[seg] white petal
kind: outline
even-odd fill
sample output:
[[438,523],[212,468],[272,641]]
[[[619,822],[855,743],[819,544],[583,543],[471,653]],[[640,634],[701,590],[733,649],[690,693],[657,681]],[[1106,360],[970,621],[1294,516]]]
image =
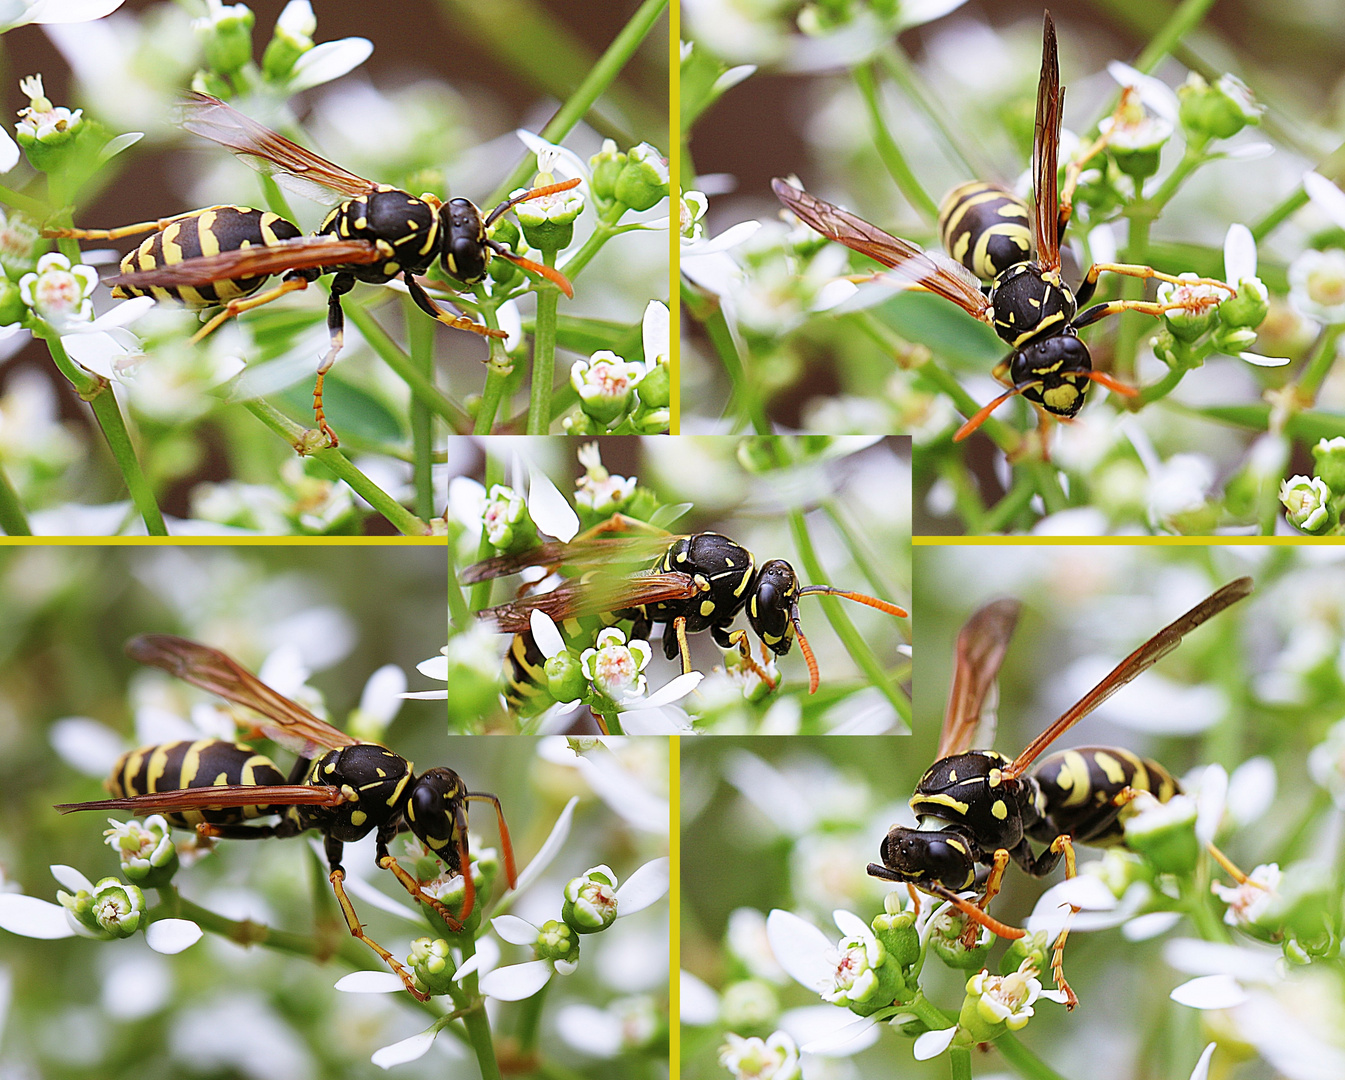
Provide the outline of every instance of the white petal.
[[99,19],[117,10],[125,0],[37,0],[26,12],[25,21],[46,24],[83,22]]
[[659,708],[675,703],[685,697],[696,689],[705,676],[702,672],[693,671],[677,676],[646,697],[641,699],[629,706],[627,711],[639,711],[644,709]]
[[568,179],[576,177],[588,179],[590,174],[587,163],[576,153],[561,145],[550,143],[527,129],[516,129],[515,134],[534,154],[550,151],[554,156],[554,164],[553,171],[560,179]]
[[[794,1037],[802,1052],[823,1057],[848,1057],[875,1043],[880,1035],[879,1023],[872,1017],[857,1018],[847,1011],[830,1005],[791,1010],[781,1017],[780,1028]],[[801,1030],[815,1032],[811,1038],[800,1039]],[[824,1011],[830,1015],[830,1027],[822,1017]]]
[[682,1024],[693,1026],[707,1026],[714,1023],[717,1018],[719,1010],[719,996],[710,986],[689,972],[681,970],[679,983],[680,987],[679,999],[680,1017]]
[[448,503],[454,519],[460,523],[475,527],[478,533],[482,526],[482,518],[486,497],[485,488],[477,481],[469,477],[457,476],[450,481]]
[[[407,679],[405,671],[395,664],[387,664],[376,670],[367,680],[362,692],[359,708],[366,718],[385,725],[391,721],[401,706],[401,695],[406,691]],[[425,663],[442,660],[446,675],[446,657],[441,656]]]
[[656,902],[666,894],[670,885],[670,858],[664,857],[651,860],[635,870],[617,890],[616,895],[618,916],[625,916],[645,908]]
[[97,159],[99,164],[103,164],[138,142],[144,138],[144,132],[133,131],[124,133],[110,140],[99,152]]
[[1169,931],[1181,921],[1181,912],[1153,912],[1135,917],[1122,926],[1122,934],[1125,939],[1133,942],[1152,939]]
[[1178,120],[1179,105],[1176,95],[1163,81],[1143,73],[1119,61],[1112,61],[1107,65],[1107,69],[1117,83],[1124,87],[1134,87],[1139,91],[1141,100],[1148,108],[1163,119],[1175,124]]
[[400,977],[389,971],[364,970],[353,972],[344,976],[334,985],[334,989],[346,993],[377,994],[401,992],[406,988]]
[[20,148],[4,129],[0,126],[0,173],[6,173],[13,169],[20,159]]
[[361,37],[350,37],[317,45],[303,54],[295,61],[288,84],[288,92],[293,93],[335,80],[362,64],[372,53],[373,45],[369,40]]
[[516,300],[511,299],[500,306],[497,310],[497,321],[500,329],[505,332],[504,347],[508,352],[517,348],[521,341],[523,332],[522,316]]
[[108,776],[113,766],[125,748],[123,738],[98,721],[83,717],[70,717],[58,720],[49,729],[48,740],[57,753],[65,762],[86,775],[101,778]]
[[57,882],[73,893],[81,891],[92,892],[94,888],[93,883],[79,871],[72,867],[62,864],[54,864],[49,867],[50,872]]
[[956,1027],[927,1031],[916,1039],[913,1048],[913,1055],[916,1060],[921,1061],[928,1060],[936,1057],[949,1047],[956,1033]]
[[1345,193],[1333,182],[1314,171],[1310,171],[1303,176],[1302,183],[1305,191],[1314,205],[1330,218],[1333,223],[1345,229]]
[[1258,821],[1267,812],[1274,801],[1277,787],[1276,769],[1270,759],[1264,756],[1257,756],[1246,761],[1235,769],[1229,780],[1228,813],[1240,825],[1247,825]]
[[1221,765],[1212,764],[1203,771],[1197,794],[1197,802],[1198,810],[1195,830],[1197,838],[1204,844],[1212,843],[1218,830],[1226,806],[1228,787],[1228,774]]
[[482,967],[484,957],[478,954],[475,954],[456,968],[453,977],[453,981],[459,982],[467,976],[476,972]]
[[745,64],[729,68],[714,81],[712,89],[716,95],[721,95],[740,83],[757,71],[757,65]]
[[523,919],[512,915],[506,914],[495,917],[491,921],[492,928],[503,940],[515,945],[531,945],[537,941],[539,932],[537,927]]
[[838,909],[833,912],[833,921],[844,936],[848,938],[854,937],[861,938],[872,933],[868,925],[861,919],[850,911],[842,909]]
[[546,985],[553,973],[552,963],[544,960],[537,960],[526,963],[499,968],[482,977],[479,984],[482,994],[502,1001],[517,1001],[530,997]]
[[517,892],[522,892],[543,873],[565,842],[570,832],[573,814],[580,799],[576,796],[571,798],[562,811],[546,840],[532,860],[519,875]]
[[556,973],[563,976],[568,976],[578,969],[578,961],[558,960],[554,962],[554,968]]
[[777,961],[788,974],[806,988],[819,993],[830,984],[834,971],[834,965],[829,956],[834,950],[834,943],[815,926],[789,911],[774,908],[767,917],[767,937]]
[[18,935],[32,938],[53,940],[75,936],[75,930],[68,924],[65,907],[35,898],[18,894],[0,894],[0,928]]
[[432,657],[420,662],[416,666],[417,671],[428,678],[434,679],[438,681],[447,681],[448,675],[448,655],[442,654]]
[[501,958],[502,952],[500,945],[493,937],[484,936],[476,941],[474,955],[470,960],[463,964],[463,968],[468,968],[472,961],[478,961],[478,973],[483,976],[497,967]]
[[1247,352],[1238,353],[1240,359],[1256,366],[1272,368],[1286,366],[1292,362],[1291,358],[1283,357],[1273,357]]
[[566,1004],[556,1011],[554,1022],[557,1031],[563,1040],[571,1046],[593,1057],[604,1058],[614,1057],[621,1049],[623,1037],[622,1023],[618,1017],[605,1010],[584,1004]]
[[[423,925],[423,917],[416,907],[392,898],[365,879],[351,875],[344,881],[345,890],[364,904],[372,906],[416,924]],[[314,846],[321,854],[321,848],[315,840]]]
[[1229,228],[1226,234],[1224,245],[1224,263],[1226,280],[1234,285],[1245,279],[1250,279],[1256,276],[1257,262],[1256,244],[1251,232],[1244,224],[1234,223]]
[[1261,946],[1238,946],[1189,938],[1176,938],[1165,943],[1163,949],[1164,958],[1168,965],[1178,971],[1192,975],[1227,974],[1251,982],[1273,983],[1280,980],[1281,951]]
[[859,290],[856,283],[845,278],[839,278],[828,282],[816,293],[810,306],[810,311],[821,312],[829,310],[851,299]]
[[530,628],[535,642],[547,660],[567,650],[563,637],[559,632],[553,619],[543,611],[534,608],[530,616]]
[[899,7],[899,28],[904,29],[925,24],[940,18],[961,6],[967,0],[903,0]]
[[1176,1003],[1203,1010],[1232,1008],[1248,1000],[1246,990],[1230,975],[1210,975],[1198,977],[1178,986],[1171,992],[1170,997]]
[[527,502],[529,514],[540,530],[568,543],[580,530],[580,520],[568,502],[548,477],[534,466],[529,465],[529,490]]
[[162,919],[152,923],[146,930],[146,941],[150,948],[159,953],[166,955],[174,955],[183,951],[195,944],[203,935],[202,929],[194,922],[184,919]]
[[1271,156],[1275,151],[1274,146],[1267,142],[1258,140],[1239,144],[1222,152],[1219,156],[1227,160],[1242,161],[1258,160]]
[[1216,1043],[1212,1042],[1206,1046],[1190,1076],[1190,1080],[1208,1080],[1211,1057],[1216,1047]]
[[426,1054],[433,1044],[438,1031],[436,1026],[394,1044],[381,1048],[371,1056],[372,1063],[385,1070],[397,1065],[417,1060]]
[[703,241],[689,242],[683,245],[682,256],[698,257],[726,251],[746,241],[763,225],[760,221],[750,220],[734,224],[717,236]]
[[684,735],[695,734],[689,715],[680,706],[671,705],[652,708],[630,709],[620,714],[624,733],[633,736],[651,736]]

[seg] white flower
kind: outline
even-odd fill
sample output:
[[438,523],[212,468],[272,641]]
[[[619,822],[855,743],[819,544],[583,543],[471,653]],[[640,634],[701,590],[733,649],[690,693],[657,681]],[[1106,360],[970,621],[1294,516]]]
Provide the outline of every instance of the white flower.
[[99,19],[117,10],[125,0],[17,0],[17,5],[13,2],[5,4],[3,21],[0,21],[0,32],[33,23],[47,24],[83,22]]
[[647,304],[642,320],[642,340],[645,369],[650,370],[659,364],[668,362],[670,351],[670,315],[668,307],[660,301],[652,300]]
[[98,273],[94,267],[82,264],[73,267],[65,256],[56,252],[49,252],[38,259],[36,272],[25,274],[19,281],[20,295],[23,301],[59,332],[76,322],[91,322],[93,318],[93,306],[89,298],[98,284]]
[[20,80],[20,90],[30,101],[29,106],[19,111],[20,120],[16,126],[17,132],[21,138],[26,137],[42,142],[51,142],[80,125],[83,110],[70,110],[64,107],[55,107],[44,95],[42,76],[38,74]]
[[1278,900],[1277,893],[1282,877],[1278,864],[1270,863],[1257,865],[1250,873],[1247,881],[1238,883],[1231,887],[1215,882],[1211,887],[1214,893],[1228,905],[1223,921],[1229,926],[1244,926],[1255,925]]
[[586,413],[603,422],[609,422],[618,418],[628,410],[634,390],[646,373],[646,366],[637,362],[628,362],[608,349],[595,352],[588,360],[577,360],[572,364],[570,382],[580,397],[581,406]]
[[1306,250],[1295,259],[1289,266],[1290,303],[1299,313],[1323,323],[1330,324],[1345,322],[1345,251],[1334,248],[1324,251]]
[[726,1034],[726,1043],[720,1048],[719,1061],[737,1080],[797,1080],[801,1076],[798,1049],[789,1035],[782,1031],[775,1031],[765,1041],[757,1037],[743,1038],[733,1033]]
[[626,703],[646,695],[647,684],[643,671],[652,657],[652,650],[648,642],[637,638],[627,643],[624,633],[618,627],[608,627],[600,632],[596,641],[596,647],[585,650],[581,656],[581,666],[585,676],[600,693],[619,703]]

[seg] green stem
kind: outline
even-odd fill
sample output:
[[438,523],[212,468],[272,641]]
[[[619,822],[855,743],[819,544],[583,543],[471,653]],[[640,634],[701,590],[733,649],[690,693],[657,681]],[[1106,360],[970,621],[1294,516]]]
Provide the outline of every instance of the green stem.
[[1167,22],[1153,35],[1135,63],[1137,70],[1146,73],[1151,72],[1163,58],[1170,54],[1186,34],[1201,22],[1215,0],[1184,0],[1173,11]]
[[[430,530],[427,524],[398,503],[351,463],[339,449],[330,447],[307,449],[307,453],[350,487],[404,535],[429,535]],[[241,402],[253,415],[297,449],[303,447],[308,431],[262,400]]]
[[[477,435],[487,435],[491,433],[500,405],[508,376],[513,372],[513,366],[501,340],[492,336],[488,341],[490,354],[487,366],[487,375],[473,431]],[[482,317],[488,327],[498,329],[498,319],[495,307],[488,303],[484,288],[479,285],[475,287],[478,297],[482,302]]]
[[[884,695],[904,722],[909,726],[912,718],[911,703],[891,681],[888,674],[844,611],[836,598],[821,594],[819,598],[831,626],[869,682]],[[804,570],[812,582],[821,583],[826,578],[815,552],[803,513],[797,509],[789,514],[791,530]]]
[[279,930],[247,920],[231,920],[178,895],[174,889],[175,901],[170,907],[173,916],[188,919],[205,930],[245,946],[259,945],[273,950],[322,962],[332,955],[337,955],[351,967],[362,970],[383,970],[383,965],[354,938],[347,937],[333,950],[331,941],[323,934],[308,935]]
[[[603,92],[608,88],[653,28],[666,8],[669,0],[645,0],[594,66],[582,83],[542,130],[540,137],[556,145],[581,120]],[[535,167],[534,157],[529,153],[488,202],[492,205],[503,200],[512,191],[523,184]]]
[[1174,366],[1169,368],[1168,372],[1157,382],[1142,388],[1132,407],[1137,410],[1165,397],[1177,387],[1189,369],[1181,366]]
[[619,719],[619,713],[615,710],[610,711],[598,711],[597,715],[601,717],[608,734],[613,735],[625,734]]
[[1030,1080],[1066,1080],[1062,1076],[1043,1062],[1020,1042],[1015,1034],[1006,1031],[994,1044],[1008,1063],[1022,1076]]
[[548,982],[536,993],[521,1003],[516,1032],[520,1050],[525,1057],[530,1056],[537,1044],[542,1013],[550,982]]
[[755,382],[750,378],[721,308],[716,299],[700,297],[688,291],[688,286],[683,282],[682,296],[691,316],[701,322],[722,364],[731,384],[732,392],[730,403],[725,412],[732,414],[735,402],[742,413],[741,418],[751,425],[752,429],[759,435],[770,435],[772,430],[763,405],[757,394]]
[[[496,1058],[489,1021],[479,990],[477,973],[472,972],[461,981],[465,999],[479,1004],[464,1015],[463,1020],[466,1027],[469,1040],[476,1055],[481,1074],[481,1080],[501,1080],[500,1069]],[[474,953],[474,941],[471,934],[456,935],[462,946],[464,964]]]
[[1068,498],[1060,484],[1059,476],[1056,470],[1049,462],[1036,461],[1024,466],[1032,475],[1034,486],[1043,499],[1046,513],[1051,514],[1066,510],[1069,505]]
[[929,221],[936,221],[938,214],[938,206],[920,184],[884,123],[875,72],[875,63],[871,61],[854,69],[854,80],[867,108],[873,140],[885,167],[909,202]]
[[43,222],[51,211],[47,204],[37,199],[0,184],[0,201],[37,218],[39,223]]
[[448,560],[448,603],[451,624],[460,632],[466,631],[474,624],[468,604],[462,588],[458,581],[455,563],[455,547],[451,539],[447,546]]
[[4,471],[0,468],[0,527],[6,536],[32,535],[30,525],[27,519],[25,510],[17,493]]
[[954,1047],[949,1049],[950,1072],[951,1080],[972,1080],[971,1061],[971,1055],[969,1049]]
[[922,993],[917,993],[915,997],[911,1002],[903,1004],[902,1008],[907,1009],[914,1014],[931,1030],[941,1030],[954,1026],[956,1021],[930,1002]]
[[[553,287],[540,289],[537,295],[529,408],[526,433],[530,435],[547,435],[550,427],[550,407],[555,371],[555,356],[559,291]],[[544,265],[555,267],[556,250],[545,250],[543,254]]]
[[[419,404],[440,417],[457,433],[466,434],[472,430],[472,419],[460,408],[445,396],[433,383],[432,364],[429,371],[418,365],[394,342],[368,310],[361,306],[346,304],[346,317],[359,329],[362,336],[379,357],[406,383],[413,397]],[[420,317],[418,308],[417,322],[423,322],[431,331],[434,324]]]
[[[411,400],[409,417],[412,441],[412,463],[416,513],[425,521],[434,516],[434,496],[432,480],[433,448],[433,416],[427,406],[414,395]],[[408,295],[403,301],[408,346],[412,365],[427,379],[433,379],[433,340],[435,324],[423,316]]]
[[1305,408],[1311,406],[1323,381],[1335,363],[1337,341],[1345,327],[1334,323],[1325,329],[1314,353],[1310,359],[1298,381],[1298,392]]
[[1035,479],[1025,470],[1017,470],[1014,475],[1012,486],[1002,499],[984,515],[976,532],[985,535],[1008,530],[1021,513],[1026,509],[1036,491]]
[[1309,197],[1301,182],[1282,200],[1251,227],[1253,238],[1259,243],[1286,219],[1309,202]]

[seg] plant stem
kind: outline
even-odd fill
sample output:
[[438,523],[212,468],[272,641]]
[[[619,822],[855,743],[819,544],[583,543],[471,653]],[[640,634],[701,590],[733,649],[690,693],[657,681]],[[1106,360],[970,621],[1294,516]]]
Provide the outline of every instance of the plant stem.
[[[414,394],[410,404],[410,425],[412,440],[412,462],[416,512],[424,521],[434,516],[434,496],[432,478],[433,440],[433,418],[429,408]],[[403,299],[407,338],[412,366],[428,380],[433,378],[433,343],[434,323],[426,319],[408,296]]]
[[984,515],[980,522],[980,527],[975,530],[978,534],[987,534],[1008,530],[1022,511],[1026,509],[1036,490],[1034,479],[1026,470],[1017,470],[1014,476],[1012,486],[1002,499]]
[[[547,435],[550,427],[550,407],[555,371],[555,352],[559,290],[553,286],[540,289],[537,294],[529,409],[526,433],[530,435]],[[556,250],[547,250],[543,252],[544,265],[555,267]]]
[[[203,929],[245,946],[260,945],[276,951],[322,961],[334,953],[325,935],[308,935],[279,930],[247,920],[231,920],[178,895],[174,889],[175,900],[171,907],[173,917],[189,919]],[[334,951],[343,961],[359,970],[382,970],[383,966],[354,937],[347,937]]]
[[32,535],[31,528],[19,497],[5,473],[0,468],[0,527],[7,536]]
[[602,721],[603,726],[606,730],[605,734],[616,735],[625,734],[619,719],[619,714],[616,710],[608,711],[595,711],[595,715]]
[[1030,1080],[1066,1080],[1062,1076],[1043,1062],[1022,1044],[1012,1032],[1003,1035],[995,1041],[995,1045],[1008,1063],[1022,1076]]
[[1186,34],[1201,22],[1215,0],[1183,0],[1172,12],[1167,22],[1153,35],[1135,63],[1137,70],[1146,73],[1151,72],[1163,58],[1169,55]]
[[[338,448],[326,447],[305,451],[347,485],[380,513],[396,528],[405,535],[430,535],[429,526],[397,502],[350,462]],[[259,399],[242,403],[251,413],[297,449],[303,446],[307,430],[284,415],[264,401]]]
[[1338,324],[1332,324],[1324,330],[1315,350],[1298,381],[1299,397],[1304,407],[1310,407],[1315,401],[1317,393],[1323,381],[1336,361],[1337,343],[1344,327]]
[[[432,370],[428,373],[417,366],[383,329],[368,310],[358,305],[346,305],[346,317],[358,328],[368,344],[379,356],[407,385],[416,401],[440,417],[458,434],[470,433],[472,427],[471,417],[445,396],[433,383]],[[427,322],[417,313],[417,320],[432,329],[434,324]]]
[[964,1048],[954,1047],[949,1050],[951,1080],[972,1080],[971,1061],[970,1051]]
[[854,79],[868,112],[872,137],[884,165],[908,201],[929,221],[937,220],[938,206],[920,184],[888,130],[883,120],[873,60],[854,69]]
[[1068,498],[1060,484],[1057,470],[1047,461],[1037,461],[1023,466],[1031,473],[1037,492],[1042,496],[1047,514],[1052,514],[1067,509],[1069,505]]
[[[461,980],[464,996],[470,1001],[476,1002],[477,1006],[471,1009],[463,1017],[469,1040],[476,1055],[481,1074],[481,1080],[501,1080],[500,1069],[496,1058],[489,1021],[479,989],[477,973],[473,971]],[[474,940],[470,933],[455,936],[461,943],[464,963],[475,955]]]
[[0,201],[6,204],[36,217],[40,223],[44,221],[51,211],[47,204],[37,199],[0,184]]
[[[472,434],[487,435],[491,433],[504,391],[506,378],[513,372],[513,366],[501,340],[492,336],[488,341],[490,353],[487,365],[487,376]],[[475,287],[478,297],[482,302],[482,317],[488,327],[498,329],[498,318],[494,306],[486,302],[484,288],[479,285]]]
[[521,1003],[516,1034],[521,1052],[525,1058],[531,1055],[536,1046],[540,1029],[540,1022],[548,988],[551,984],[549,980],[541,989]]
[[717,298],[704,298],[688,292],[688,287],[684,282],[682,291],[683,301],[687,306],[689,314],[700,321],[711,341],[730,381],[733,393],[725,413],[731,413],[736,403],[742,414],[741,419],[749,423],[757,435],[771,435],[771,425],[756,391],[756,386],[747,371]]

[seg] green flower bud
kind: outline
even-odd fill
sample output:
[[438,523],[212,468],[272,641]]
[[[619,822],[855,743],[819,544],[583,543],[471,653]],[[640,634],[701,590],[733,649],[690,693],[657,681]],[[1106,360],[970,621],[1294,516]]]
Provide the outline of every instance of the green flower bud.
[[630,416],[630,422],[638,434],[666,434],[670,429],[671,413],[669,408],[646,409],[642,407]]
[[0,326],[10,325],[20,321],[27,314],[28,308],[23,301],[18,285],[8,279],[0,279]]
[[448,993],[452,986],[456,968],[453,961],[449,942],[442,938],[432,939],[427,936],[413,940],[406,964],[412,975],[418,989],[432,995]]
[[670,185],[667,163],[657,149],[647,143],[642,143],[630,150],[626,162],[620,170],[614,186],[614,195],[617,201],[637,211],[650,209],[669,195]]
[[1115,113],[1101,122],[1099,128],[1101,133],[1108,136],[1108,152],[1120,170],[1140,182],[1157,172],[1161,150],[1173,134],[1173,126],[1169,121],[1147,112],[1137,93],[1127,88]]
[[256,16],[245,4],[214,6],[206,16],[194,20],[193,28],[201,41],[207,67],[218,75],[229,75],[239,70],[252,60],[252,31]]
[[999,965],[999,973],[1006,976],[1020,970],[1026,962],[1034,971],[1042,971],[1048,967],[1052,943],[1044,930],[1013,940],[1001,959]]
[[864,932],[844,939],[838,945],[840,956],[831,986],[822,990],[821,996],[827,1001],[845,1006],[858,1015],[867,1016],[899,1000],[907,998],[910,994],[900,964],[890,956],[877,937],[864,928]]
[[1034,1015],[1033,1004],[1043,989],[1031,960],[1025,960],[1020,968],[1008,975],[994,976],[985,971],[976,972],[965,985],[967,993],[959,1014],[959,1030],[954,1044],[965,1046],[993,1041],[1006,1031],[1020,1031]]
[[41,239],[37,228],[19,213],[8,215],[0,208],[0,267],[11,281],[17,281],[24,275],[35,269]]
[[905,910],[894,913],[885,912],[875,917],[871,924],[874,935],[894,962],[908,968],[916,962],[920,952],[919,933],[915,926],[914,911]]
[[1196,284],[1196,274],[1184,274],[1179,276],[1183,282],[1190,280],[1191,284],[1175,285],[1165,282],[1158,289],[1158,302],[1162,304],[1178,303],[1189,304],[1187,308],[1164,312],[1162,318],[1167,329],[1180,341],[1193,342],[1217,325],[1219,320],[1217,303],[1226,293],[1211,286]]
[[538,959],[576,963],[579,957],[579,940],[573,927],[562,922],[551,920],[540,926],[537,940],[534,944],[534,951]]
[[583,670],[580,658],[572,652],[566,650],[547,659],[544,666],[547,690],[555,701],[562,702],[574,701],[582,697],[587,690],[588,682]]
[[969,948],[962,942],[962,936],[967,926],[966,916],[951,908],[935,918],[929,941],[932,951],[949,967],[966,970],[983,966],[996,940],[995,936],[978,928],[976,942]]
[[1155,334],[1151,342],[1151,346],[1156,357],[1171,368],[1179,367],[1182,363],[1185,350],[1179,343],[1171,331],[1166,328]]
[[506,485],[494,485],[489,492],[483,514],[483,525],[487,541],[501,554],[511,554],[525,551],[537,545],[539,541],[537,529],[529,514],[524,499]]
[[1194,799],[1184,795],[1177,795],[1165,803],[1145,798],[1145,808],[1125,821],[1124,830],[1127,846],[1145,859],[1160,873],[1189,874],[1194,870],[1199,856],[1200,843],[1195,834],[1197,810]]
[[610,202],[614,196],[618,177],[627,160],[627,155],[618,151],[615,142],[610,139],[605,139],[599,152],[590,159],[589,164],[592,171],[591,188],[595,197],[602,202]]
[[129,937],[143,927],[145,916],[145,905],[143,891],[133,884],[125,884],[113,876],[98,881],[91,894],[82,889],[73,896],[63,891],[58,891],[57,898],[78,923],[94,936],[108,940]]
[[[544,252],[554,252],[568,247],[573,238],[573,224],[584,208],[585,202],[579,187],[522,202],[514,209],[524,237],[528,243]],[[545,184],[553,182],[549,177],[541,176],[539,182]]]
[[1281,482],[1279,496],[1281,502],[1285,508],[1286,518],[1291,525],[1311,535],[1323,535],[1339,522],[1338,511],[1331,505],[1331,489],[1321,478],[1296,475]]
[[171,839],[171,831],[163,815],[154,815],[141,822],[133,820],[104,831],[105,842],[120,856],[122,871],[130,881],[144,888],[159,888],[168,884],[178,869],[179,861],[176,848]]
[[615,894],[615,876],[604,865],[590,869],[584,876],[573,879],[567,883],[563,892],[562,918],[566,924],[580,934],[599,932],[611,926],[617,916],[617,902]]
[[494,223],[489,231],[490,238],[509,248],[517,254],[521,254],[520,245],[522,234],[518,226],[513,221],[506,217],[501,217]]
[[1338,436],[1330,439],[1323,438],[1312,448],[1315,464],[1314,474],[1319,478],[1332,490],[1345,490],[1345,436]]
[[780,1011],[778,998],[773,987],[765,981],[758,979],[746,979],[729,984],[723,992],[720,1009],[720,1023],[725,1027],[736,1031],[765,1029],[773,1026]]
[[16,140],[35,169],[49,172],[58,167],[64,156],[64,150],[83,127],[82,110],[57,107],[45,96],[41,75],[35,75],[20,80],[20,89],[29,99],[29,105],[18,113],[19,121],[16,127]]
[[1225,325],[1234,327],[1255,328],[1264,320],[1269,310],[1269,294],[1267,288],[1258,277],[1236,281],[1237,295],[1221,302],[1219,306],[1219,316]]
[[708,198],[703,192],[695,190],[686,190],[679,200],[679,227],[681,236],[686,239],[697,240],[703,238],[704,232],[703,220],[708,210]]
[[269,81],[280,82],[289,76],[295,62],[301,55],[314,47],[313,34],[316,29],[316,20],[310,3],[306,0],[291,0],[283,10],[276,23],[273,36],[264,53],[262,65],[264,75]]
[[646,373],[644,364],[630,363],[608,350],[599,350],[588,360],[577,360],[571,367],[571,384],[579,394],[581,410],[600,423],[609,424],[623,416],[629,411],[635,389]]
[[1245,84],[1231,74],[1224,74],[1212,88],[1196,72],[1191,72],[1183,86],[1178,88],[1180,121],[1192,135],[1209,139],[1227,139],[1248,125],[1258,123],[1263,107],[1257,104]]
[[607,425],[594,419],[585,412],[581,411],[564,418],[561,423],[565,434],[575,436],[588,436],[605,434],[607,430]]
[[664,409],[670,405],[670,389],[671,385],[670,364],[659,363],[646,371],[636,388],[636,393],[643,404],[652,409]]
[[1257,335],[1255,330],[1245,327],[1237,327],[1219,326],[1211,340],[1217,350],[1226,354],[1236,357],[1245,350],[1249,349],[1256,341]]

